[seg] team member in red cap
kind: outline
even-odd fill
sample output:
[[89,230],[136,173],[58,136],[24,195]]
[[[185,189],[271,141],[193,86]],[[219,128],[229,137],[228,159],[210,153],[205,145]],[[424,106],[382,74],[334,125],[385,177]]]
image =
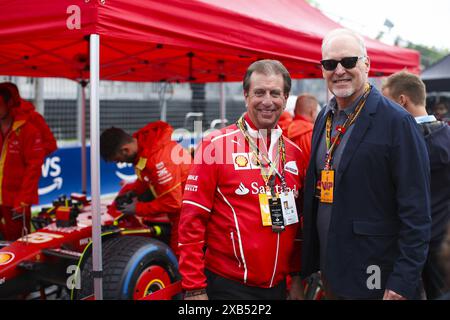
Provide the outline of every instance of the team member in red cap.
[[21,236],[23,228],[30,229],[30,205],[38,203],[38,183],[41,173],[41,167],[44,157],[44,151],[39,130],[30,123],[27,116],[23,114],[20,109],[14,108],[14,104],[10,90],[4,87],[0,87],[0,123],[1,127],[0,142],[1,149],[0,162],[0,236],[7,240],[15,240]]

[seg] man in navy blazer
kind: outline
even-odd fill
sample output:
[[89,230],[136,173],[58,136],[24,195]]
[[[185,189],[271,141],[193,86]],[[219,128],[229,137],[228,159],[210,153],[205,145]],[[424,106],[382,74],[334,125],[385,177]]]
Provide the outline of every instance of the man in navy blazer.
[[420,281],[422,269],[427,256],[430,233],[430,175],[429,162],[425,144],[412,116],[396,104],[382,96],[378,90],[368,84],[369,60],[363,39],[358,34],[346,29],[332,30],[322,41],[322,69],[328,88],[334,95],[330,102],[319,114],[313,131],[311,157],[306,179],[304,202],[304,239],[302,251],[302,273],[304,277],[320,270],[328,298],[347,299],[416,299],[420,297]]

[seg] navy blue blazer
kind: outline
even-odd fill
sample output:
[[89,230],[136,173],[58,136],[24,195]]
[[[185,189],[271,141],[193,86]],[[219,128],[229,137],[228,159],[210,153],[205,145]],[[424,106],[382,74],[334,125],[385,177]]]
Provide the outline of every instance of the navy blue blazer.
[[[325,266],[323,272],[333,293],[340,297],[377,299],[382,297],[386,288],[394,291],[409,299],[416,298],[423,266],[427,256],[431,222],[430,213],[430,172],[428,156],[424,140],[413,117],[398,105],[382,96],[375,87],[371,92],[345,147],[335,178],[334,200],[329,230]],[[320,135],[325,129],[326,116],[324,108],[319,114],[313,131],[311,155],[311,159],[306,178],[304,201],[304,238],[302,250],[302,275],[305,277],[319,270],[319,242],[316,224],[318,199],[314,197],[316,181],[316,156]],[[380,275],[378,283],[372,276]],[[372,266],[378,267],[379,273]]]

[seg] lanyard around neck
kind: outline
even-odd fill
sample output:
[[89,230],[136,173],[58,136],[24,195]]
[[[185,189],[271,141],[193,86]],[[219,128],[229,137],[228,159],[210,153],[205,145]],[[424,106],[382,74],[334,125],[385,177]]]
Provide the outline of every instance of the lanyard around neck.
[[[257,145],[249,133],[247,125],[243,117],[241,117],[236,123],[236,124],[246,139],[253,154],[258,161],[261,167],[261,174],[265,183],[271,187],[273,192],[275,184],[275,179],[270,179],[274,173],[280,178],[282,185],[283,190],[286,190],[287,185],[284,176],[284,167],[286,160],[285,144],[281,134],[279,138],[278,149],[277,156],[274,163],[269,159],[267,155],[261,153]],[[276,167],[280,155],[281,155],[282,165],[282,174],[279,173]],[[260,157],[266,162],[269,167],[269,171],[266,173],[260,160]]]
[[331,137],[332,125],[332,119],[333,115],[332,112],[329,112],[326,122],[326,145],[327,149],[325,161],[325,170],[331,170],[332,160],[335,151],[341,141],[342,136],[346,133],[347,129],[355,122],[366,102],[369,94],[371,90],[371,85],[367,83],[365,89],[364,93],[357,106],[353,112],[349,115],[343,125],[336,127],[337,135],[333,138]]

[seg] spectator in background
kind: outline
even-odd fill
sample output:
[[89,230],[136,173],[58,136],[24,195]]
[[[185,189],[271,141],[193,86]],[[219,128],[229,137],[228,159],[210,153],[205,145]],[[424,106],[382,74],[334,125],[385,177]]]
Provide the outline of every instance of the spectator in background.
[[432,108],[434,114],[438,120],[447,121],[447,122],[450,121],[450,117],[448,103],[445,101],[440,101],[433,106],[433,110]]
[[46,156],[57,150],[57,143],[49,127],[44,118],[41,114],[36,111],[34,106],[32,103],[21,98],[18,88],[14,83],[8,82],[3,82],[5,83],[0,83],[0,87],[4,87],[10,91],[11,95],[12,106],[21,110],[23,115],[27,117],[27,121],[33,124],[33,126],[39,130],[41,135],[43,148]]
[[41,168],[44,158],[44,151],[41,136],[39,130],[30,122],[28,117],[20,108],[16,108],[14,100],[10,90],[4,86],[0,86],[0,148],[1,152],[0,171],[0,238],[12,241],[20,238],[24,231],[30,231],[31,204],[38,204],[38,184],[41,173]]
[[450,128],[448,124],[441,121],[437,121],[435,117],[427,114],[425,105],[426,97],[426,92],[425,85],[419,77],[405,71],[401,71],[388,77],[383,86],[383,94],[399,104],[407,110],[415,119],[420,126],[426,142],[430,161],[431,177],[431,215],[432,221],[431,234],[431,238],[428,255],[422,275],[426,294],[428,299],[435,299],[439,297],[444,293],[445,281],[445,274],[438,262],[440,247],[446,231],[445,227],[450,220]]
[[296,143],[302,150],[305,157],[304,161],[308,164],[311,152],[311,141],[313,128],[318,112],[318,101],[313,95],[307,94],[303,94],[297,97],[294,113],[295,116],[293,121],[289,126],[287,135],[289,139]]

